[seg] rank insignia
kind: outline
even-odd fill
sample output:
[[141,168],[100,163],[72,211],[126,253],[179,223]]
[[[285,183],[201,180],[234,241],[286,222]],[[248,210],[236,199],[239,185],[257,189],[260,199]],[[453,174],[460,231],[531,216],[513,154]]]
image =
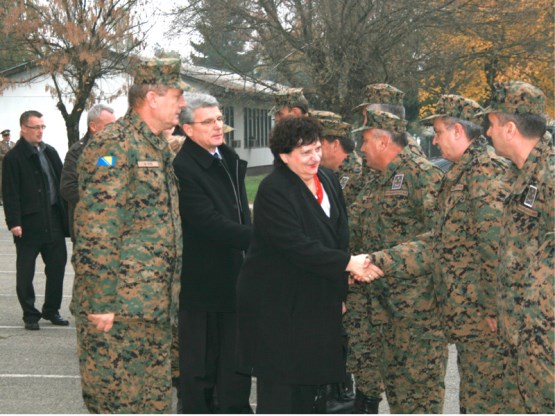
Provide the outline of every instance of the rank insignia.
[[100,157],[97,162],[97,166],[115,166],[116,158],[113,156],[103,156],[105,157]]
[[350,176],[344,176],[340,178],[340,183],[341,189],[344,189],[350,178],[348,177]]
[[537,187],[532,185],[529,185],[527,194],[524,201],[524,205],[530,208],[533,208],[533,206],[537,197]]
[[394,177],[391,189],[394,190],[400,190],[402,187],[403,182],[404,178],[404,174],[398,174],[394,176]]

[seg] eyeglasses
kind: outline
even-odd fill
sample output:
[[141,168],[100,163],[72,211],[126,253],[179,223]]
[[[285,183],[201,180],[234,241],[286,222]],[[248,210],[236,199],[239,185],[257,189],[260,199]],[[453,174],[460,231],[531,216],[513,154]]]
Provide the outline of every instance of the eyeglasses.
[[37,131],[40,130],[44,130],[46,129],[46,125],[42,125],[32,126],[25,125],[25,127],[26,127],[33,130]]
[[223,117],[219,117],[215,119],[208,119],[201,121],[197,122],[193,122],[187,123],[185,124],[200,124],[204,126],[212,126],[216,124],[224,124],[224,119]]

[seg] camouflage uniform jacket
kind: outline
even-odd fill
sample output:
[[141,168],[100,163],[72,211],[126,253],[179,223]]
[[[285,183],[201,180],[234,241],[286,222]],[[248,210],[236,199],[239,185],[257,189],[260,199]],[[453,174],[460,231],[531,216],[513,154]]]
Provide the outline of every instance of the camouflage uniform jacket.
[[10,141],[9,142],[3,141],[5,140],[0,140],[0,165],[4,157],[8,152],[10,149],[14,147],[15,143]]
[[[370,183],[361,191],[351,212],[351,230],[353,241],[352,247],[357,247],[369,253],[391,247],[406,241],[412,240],[432,227],[433,209],[441,180],[442,172],[425,158],[415,154],[410,146],[406,146],[403,150],[374,181]],[[379,279],[368,286],[372,304],[372,323],[377,324],[387,323],[390,317],[405,318],[425,324],[432,314],[436,314],[431,275],[427,274],[408,279],[399,280],[390,285],[386,279]]]
[[[545,285],[545,281],[553,280],[552,257],[553,232],[555,228],[555,156],[551,141],[544,137],[538,143],[528,157],[523,167],[518,173],[510,194],[504,203],[499,254],[500,264],[498,275],[499,288],[498,295],[499,323],[501,336],[513,346],[519,345],[519,335],[526,321],[530,319],[528,309],[548,311],[550,316],[543,322],[536,323],[543,332],[547,332],[549,337],[553,338],[553,291],[544,300],[548,305],[538,305],[539,297],[528,297],[543,287],[552,287],[552,283]],[[544,336],[538,331],[537,337]],[[553,349],[552,343],[546,346]]]
[[182,248],[181,225],[178,202],[177,184],[172,165],[173,156],[164,137],[154,135],[136,113],[129,111],[125,116],[109,126],[90,140],[82,154],[78,165],[79,187],[79,200],[75,213],[76,242],[72,259],[75,271],[75,278],[71,308],[73,315],[95,313],[116,313],[116,319],[139,319],[149,321],[166,321],[177,317]]
[[352,203],[364,185],[363,175],[366,168],[363,159],[356,150],[351,152],[342,163],[337,174],[343,193],[347,208]]
[[496,154],[483,137],[473,141],[460,159],[444,176],[438,197],[435,216],[436,222],[432,232],[419,236],[419,240],[401,245],[374,255],[375,261],[382,266],[391,279],[407,278],[433,271],[434,285],[443,324],[450,342],[458,342],[479,337],[483,326],[478,324],[486,316],[496,317],[496,273],[499,262],[498,254],[500,227],[503,200],[508,193],[507,162]]

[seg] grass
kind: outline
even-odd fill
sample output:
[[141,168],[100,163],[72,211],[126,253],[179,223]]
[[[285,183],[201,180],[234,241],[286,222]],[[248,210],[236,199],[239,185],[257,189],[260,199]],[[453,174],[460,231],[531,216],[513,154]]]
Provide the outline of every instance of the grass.
[[258,175],[256,176],[247,176],[245,182],[248,200],[250,204],[254,203],[254,201],[258,188],[259,185],[262,180],[266,175]]

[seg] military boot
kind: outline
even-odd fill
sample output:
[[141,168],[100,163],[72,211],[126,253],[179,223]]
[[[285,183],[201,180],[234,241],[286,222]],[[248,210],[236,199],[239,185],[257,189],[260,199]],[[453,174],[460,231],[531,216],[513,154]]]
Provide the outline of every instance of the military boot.
[[379,404],[382,398],[378,397],[369,397],[364,394],[357,389],[356,391],[354,407],[354,413],[361,414],[379,414]]

